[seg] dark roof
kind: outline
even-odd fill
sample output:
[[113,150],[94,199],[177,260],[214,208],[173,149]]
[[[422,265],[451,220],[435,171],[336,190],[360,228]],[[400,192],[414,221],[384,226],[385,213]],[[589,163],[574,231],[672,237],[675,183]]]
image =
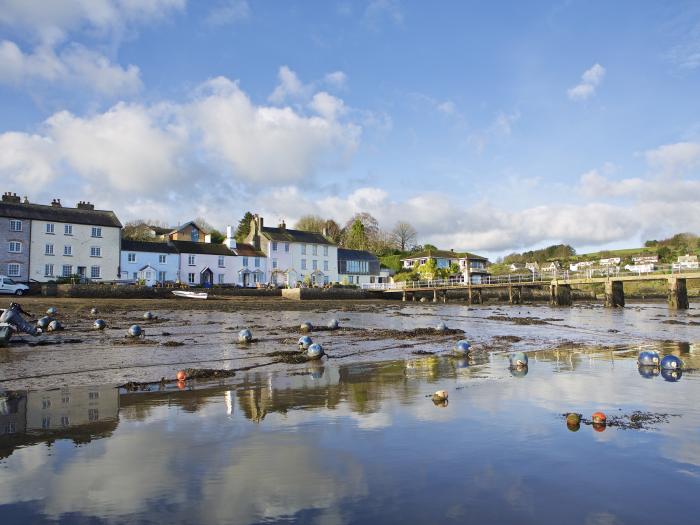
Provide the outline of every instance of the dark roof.
[[315,244],[324,244],[331,245],[335,244],[327,240],[321,233],[289,229],[287,228],[280,228],[262,227],[262,234],[271,240],[276,241]]
[[168,243],[173,246],[178,253],[197,254],[234,256],[237,255],[224,244],[207,243],[186,241],[171,241]]
[[37,220],[66,223],[81,224],[121,228],[122,224],[112,211],[102,210],[93,210],[63,207],[55,207],[48,205],[17,203],[2,201],[0,204],[0,216],[12,218]]
[[467,257],[473,260],[479,260],[488,261],[485,257],[466,252],[457,252],[445,250],[425,250],[405,257],[400,260],[403,260],[429,257],[440,258],[448,258],[446,259],[454,258],[458,259]]
[[266,257],[265,253],[261,251],[255,249],[255,247],[249,244],[241,243],[237,243],[236,247],[234,250],[237,255],[242,256]]
[[147,252],[170,253],[177,253],[174,247],[165,242],[138,241],[134,240],[122,239],[121,244],[121,250],[124,251]]
[[378,260],[377,256],[370,252],[361,250],[354,250],[342,248],[338,248],[338,260]]

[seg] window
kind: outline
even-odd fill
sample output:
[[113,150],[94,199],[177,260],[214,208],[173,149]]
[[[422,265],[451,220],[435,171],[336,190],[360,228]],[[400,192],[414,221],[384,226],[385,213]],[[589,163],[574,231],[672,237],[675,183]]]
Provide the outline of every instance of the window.
[[285,252],[289,252],[289,246],[290,246],[288,242],[285,242],[284,244],[284,248]]
[[323,281],[325,285],[329,284],[329,278],[328,276],[324,276],[324,277]]
[[242,263],[243,267],[247,267],[248,265],[248,257],[243,257],[242,259]]
[[191,238],[192,242],[198,242],[199,240],[199,230],[195,228],[193,228],[191,232]]
[[318,261],[314,259],[312,262],[312,268],[313,270],[317,270],[318,268]]
[[145,280],[149,281],[151,280],[153,276],[153,272],[149,270],[145,271]]
[[306,259],[301,259],[301,268],[302,270],[306,270],[307,268],[307,263]]
[[72,225],[68,224],[65,224],[64,227],[64,235],[73,235],[73,229]]
[[329,246],[325,245],[323,247],[323,254],[324,256],[328,256],[328,247]]
[[346,263],[346,273],[369,273],[369,265],[368,261],[348,260]]
[[55,225],[52,223],[47,223],[45,226],[45,230],[46,234],[54,234],[55,230]]
[[272,268],[274,269],[278,268],[278,263],[277,259],[272,258]]
[[52,277],[54,274],[54,265],[52,264],[45,264],[45,271],[44,275],[47,277]]
[[101,238],[102,236],[102,229],[99,227],[92,227],[91,234],[92,237],[95,238]]
[[158,274],[158,281],[162,283],[166,281],[166,272],[164,271],[159,271]]
[[194,266],[195,264],[195,255],[188,255],[188,265],[190,266]]
[[66,256],[72,256],[72,247],[69,245],[65,245],[64,248],[63,255]]
[[95,422],[99,420],[99,409],[95,408],[89,408],[88,411],[88,420],[91,422]]
[[100,266],[91,266],[91,278],[94,279],[99,279],[101,274],[100,271]]
[[254,262],[254,266],[257,268],[261,267],[260,266],[260,259],[259,257],[255,257]]
[[225,266],[225,256],[219,256],[218,259],[218,267],[220,268],[224,268]]
[[318,255],[318,245],[316,245],[314,244],[312,248],[312,253],[314,256]]
[[101,247],[96,247],[92,246],[90,250],[90,256],[93,257],[101,257]]
[[194,284],[195,282],[195,273],[188,273],[188,283],[190,284]]
[[[19,277],[20,275],[20,264],[16,263],[9,263],[7,266],[7,270],[8,276],[13,277]],[[10,284],[7,280],[6,283]]]
[[10,253],[21,253],[22,251],[22,246],[21,242],[17,241],[10,241],[9,244],[8,249]]
[[130,263],[135,263],[136,261],[136,253],[131,252],[127,254],[127,262]]
[[60,421],[61,421],[61,425],[62,427],[66,427],[70,426],[70,420],[69,416],[65,415],[62,415]]
[[166,264],[166,261],[167,255],[163,254],[160,254],[159,257],[159,264]]
[[324,271],[328,271],[329,269],[329,264],[327,260],[324,260],[323,263],[323,269]]
[[137,272],[133,272],[132,276],[134,281],[136,281],[138,278],[138,274]]
[[18,220],[11,219],[10,222],[10,231],[15,232],[21,232],[22,230],[22,221]]
[[225,275],[223,274],[218,274],[218,284],[223,285],[224,283],[224,279]]
[[278,243],[277,241],[273,241],[272,244],[272,251],[277,251],[278,247]]
[[306,245],[302,244],[301,247],[301,253],[302,255],[306,255]]
[[54,248],[53,244],[46,244],[45,247],[45,255],[54,255]]
[[70,277],[72,274],[72,265],[63,265],[62,268],[62,276],[65,277]]

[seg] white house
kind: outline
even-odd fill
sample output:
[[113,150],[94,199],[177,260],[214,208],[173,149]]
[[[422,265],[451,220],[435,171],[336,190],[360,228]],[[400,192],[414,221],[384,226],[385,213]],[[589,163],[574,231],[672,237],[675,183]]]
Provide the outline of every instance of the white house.
[[684,256],[679,256],[676,263],[673,263],[673,269],[698,269],[700,266],[697,255],[691,255],[687,254]]
[[315,285],[319,285],[338,282],[338,247],[329,241],[320,233],[288,229],[283,221],[277,228],[264,226],[263,218],[255,215],[251,222],[250,231],[245,243],[264,253],[267,257],[267,267],[266,280],[276,285],[286,285],[292,287],[303,281]]
[[636,256],[632,258],[634,265],[641,265],[650,264],[654,265],[658,263],[658,255],[645,255],[643,256]]
[[540,268],[540,272],[543,273],[556,273],[561,271],[561,266],[559,262],[558,261],[554,261],[542,265]]
[[165,242],[149,242],[128,240],[124,239],[121,243],[120,272],[120,279],[136,281],[143,280],[148,287],[169,282],[174,282],[178,281],[179,261],[179,255],[173,246]]
[[245,243],[237,243],[234,237],[234,228],[228,225],[226,229],[227,234],[224,244],[236,254],[235,267],[237,278],[235,284],[242,287],[256,287],[262,284],[266,284],[270,281],[267,276],[268,264],[268,259],[264,252],[255,248],[253,245]]
[[191,286],[198,286],[211,287],[212,285],[235,284],[238,280],[237,266],[236,261],[237,255],[224,244],[217,244],[201,242],[183,241],[169,241],[179,255],[178,281]]
[[525,264],[525,268],[533,273],[537,273],[539,270],[539,264],[536,262],[529,262]]
[[614,266],[619,265],[621,261],[621,257],[612,257],[608,258],[601,258],[599,261],[599,266]]
[[489,274],[487,269],[488,259],[471,253],[440,250],[426,250],[411,255],[411,256],[401,260],[403,267],[407,269],[416,267],[426,263],[430,260],[434,259],[438,268],[443,269],[447,269],[454,265],[458,266],[460,274],[465,274],[468,267],[470,276],[471,283],[477,284],[481,282],[481,279]]
[[594,262],[592,261],[581,261],[579,262],[570,264],[570,268],[569,266],[570,271],[574,272],[578,272],[583,271],[594,266]]
[[624,266],[624,269],[628,271],[640,274],[645,273],[652,273],[655,269],[655,263],[640,263],[638,264],[629,264]]
[[85,202],[79,202],[76,208],[62,207],[60,200],[55,199],[50,206],[26,203],[20,204],[18,210],[24,218],[31,219],[31,235],[29,269],[29,278],[42,282],[75,275],[95,281],[115,281],[119,276],[121,223],[112,211],[96,210],[92,204]]

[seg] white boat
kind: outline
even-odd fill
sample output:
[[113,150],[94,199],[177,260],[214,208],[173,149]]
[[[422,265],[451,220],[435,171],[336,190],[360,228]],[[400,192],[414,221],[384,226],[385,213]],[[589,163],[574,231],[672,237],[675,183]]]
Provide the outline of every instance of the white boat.
[[183,290],[173,290],[172,293],[177,296],[180,297],[196,299],[207,299],[208,295],[206,292],[195,292]]

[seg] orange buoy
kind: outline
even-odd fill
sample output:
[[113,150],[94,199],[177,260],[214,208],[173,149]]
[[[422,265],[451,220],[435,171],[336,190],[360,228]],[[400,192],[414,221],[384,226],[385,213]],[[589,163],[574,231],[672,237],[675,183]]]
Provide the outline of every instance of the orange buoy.
[[597,412],[593,413],[591,418],[593,423],[600,424],[604,425],[606,422],[606,416],[604,413],[600,412]]
[[187,379],[187,375],[185,371],[184,370],[180,370],[179,372],[178,370],[176,377],[178,381],[184,381]]

